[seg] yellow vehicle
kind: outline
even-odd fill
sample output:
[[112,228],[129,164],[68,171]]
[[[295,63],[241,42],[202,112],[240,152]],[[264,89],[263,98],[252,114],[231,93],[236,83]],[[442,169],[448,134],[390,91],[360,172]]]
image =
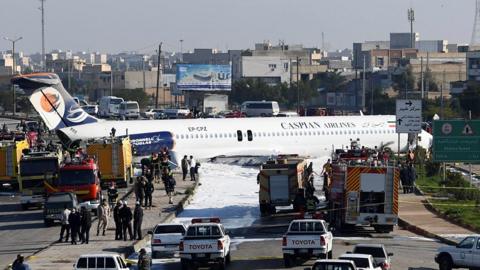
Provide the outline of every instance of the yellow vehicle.
[[57,177],[61,159],[61,151],[55,152],[33,152],[25,153],[20,160],[19,165],[18,181],[19,189],[21,193],[21,197],[20,201],[22,209],[25,210],[32,206],[42,206],[46,193],[45,182],[52,185]]
[[303,197],[305,194],[305,189],[311,172],[308,172],[307,161],[303,158],[291,155],[293,156],[279,156],[276,160],[268,161],[262,165],[258,176],[259,190],[259,197],[260,211],[262,215],[268,215],[276,212],[276,206],[289,206],[294,204],[294,209],[299,209],[302,205],[295,205],[295,199],[301,192]]
[[100,174],[101,183],[102,187],[107,187],[111,182],[115,182],[118,187],[126,187],[133,177],[132,156],[132,146],[129,138],[116,138],[108,137],[102,139],[90,141],[87,145],[87,155],[95,157],[98,163]]
[[0,141],[0,181],[2,185],[7,184],[13,185],[16,190],[17,188],[17,184],[18,166],[24,149],[28,149],[29,147],[27,140],[23,140],[19,141]]

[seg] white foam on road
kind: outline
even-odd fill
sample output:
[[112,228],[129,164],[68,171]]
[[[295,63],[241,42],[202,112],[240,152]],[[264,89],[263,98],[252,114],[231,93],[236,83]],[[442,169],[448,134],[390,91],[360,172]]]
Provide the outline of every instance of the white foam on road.
[[257,175],[259,171],[257,167],[245,167],[234,165],[207,163],[202,163],[200,174],[200,184],[192,200],[175,221],[189,224],[192,218],[197,217],[219,217],[223,225],[227,228],[239,228],[251,226],[260,215],[258,207],[258,194]]

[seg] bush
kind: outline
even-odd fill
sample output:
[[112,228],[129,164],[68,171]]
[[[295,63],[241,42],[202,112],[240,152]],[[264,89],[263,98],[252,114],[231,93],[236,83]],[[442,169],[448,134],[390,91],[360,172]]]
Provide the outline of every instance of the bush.
[[425,169],[427,177],[430,177],[438,175],[440,170],[440,163],[434,162],[430,161],[432,160],[427,160],[425,163]]
[[460,173],[452,173],[448,172],[446,176],[445,186],[448,193],[453,195],[457,200],[467,200],[480,201],[480,190],[474,188],[470,188],[470,184],[464,178]]

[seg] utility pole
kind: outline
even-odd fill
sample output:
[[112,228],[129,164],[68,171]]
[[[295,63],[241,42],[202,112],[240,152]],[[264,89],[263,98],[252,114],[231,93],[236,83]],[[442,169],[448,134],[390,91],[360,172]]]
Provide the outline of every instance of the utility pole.
[[45,21],[44,16],[45,18],[44,4],[46,0],[40,0],[41,4],[41,9],[40,7],[41,13],[41,21],[42,27],[41,25],[42,31],[42,65],[43,71],[46,71],[46,64],[45,45]]
[[182,63],[183,61],[183,41],[185,40],[181,39],[179,40],[180,42],[180,57],[181,55],[180,60]]
[[160,58],[161,52],[162,42],[160,42],[158,51],[157,66],[157,78],[156,87],[155,104],[155,108],[158,108],[158,98],[159,92],[160,74]]
[[[428,96],[430,83],[428,78],[427,77],[425,81],[425,85],[426,97],[428,101]],[[426,71],[429,72],[429,54],[427,51],[427,56]]]
[[296,58],[296,73],[297,91],[297,113],[300,113],[300,87],[299,82],[300,84],[299,77],[299,64],[300,60],[298,56]]
[[143,80],[143,91],[145,94],[146,90],[146,79],[145,75],[146,77],[145,72],[145,56],[143,56],[142,59],[142,64]]
[[415,20],[414,12],[413,8],[410,8],[408,11],[408,19],[410,22],[411,44],[411,48],[415,48],[415,38],[413,32],[413,24]]
[[113,78],[114,78],[113,74],[113,70],[111,70],[110,75],[110,96],[113,96]]
[[366,80],[365,82],[366,76],[366,55],[364,55],[363,58],[363,68],[362,85],[362,109],[365,113],[366,109],[365,107],[366,101],[365,103],[366,93],[366,84],[365,86]]
[[[13,60],[12,67],[12,78],[16,73],[16,68],[15,49],[15,43],[20,40],[24,38],[22,37],[18,37],[20,38],[13,39],[6,37],[4,37],[4,39],[11,42],[12,44],[12,62]],[[15,117],[16,113],[16,96],[15,87],[12,83],[13,102],[13,114]]]
[[440,91],[441,97],[440,95],[441,107],[441,119],[444,120],[444,103],[443,90],[445,82],[445,79],[446,73],[444,69],[443,74],[443,78],[440,90],[442,91]]
[[424,97],[424,79],[423,64],[423,57],[421,57],[421,98],[423,101]]

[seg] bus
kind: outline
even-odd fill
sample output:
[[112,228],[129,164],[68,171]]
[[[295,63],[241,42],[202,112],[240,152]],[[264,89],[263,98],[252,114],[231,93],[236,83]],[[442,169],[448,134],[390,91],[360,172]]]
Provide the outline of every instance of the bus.
[[98,116],[101,117],[118,117],[119,115],[119,111],[120,105],[124,100],[123,98],[112,96],[103,96],[99,101]]
[[274,101],[247,101],[241,104],[241,112],[243,113],[248,117],[254,117],[263,116],[261,117],[270,116],[276,116],[280,111],[279,107],[278,102]]

